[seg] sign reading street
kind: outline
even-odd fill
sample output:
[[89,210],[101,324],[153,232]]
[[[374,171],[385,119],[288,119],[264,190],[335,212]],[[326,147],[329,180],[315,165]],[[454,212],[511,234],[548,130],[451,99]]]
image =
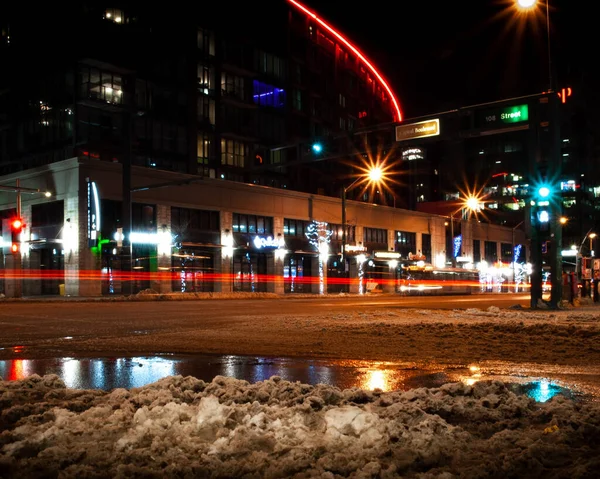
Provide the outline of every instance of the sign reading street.
[[493,127],[505,125],[511,125],[517,123],[528,122],[529,118],[528,104],[519,105],[493,109],[494,110],[482,110],[477,112],[476,123],[476,127],[481,128]]
[[413,139],[435,136],[440,135],[440,128],[439,119],[433,119],[420,122],[408,124],[396,125],[396,141],[403,141]]

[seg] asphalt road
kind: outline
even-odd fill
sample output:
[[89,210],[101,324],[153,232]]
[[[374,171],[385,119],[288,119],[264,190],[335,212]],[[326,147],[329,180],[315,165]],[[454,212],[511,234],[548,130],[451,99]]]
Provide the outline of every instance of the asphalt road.
[[[162,352],[164,348],[182,345],[180,351],[232,354],[224,345],[234,330],[247,330],[249,334],[269,334],[258,332],[259,325],[266,325],[266,319],[256,321],[251,318],[267,318],[279,325],[288,317],[314,317],[326,312],[331,315],[363,311],[372,312],[378,309],[403,308],[447,309],[486,308],[493,306],[504,308],[519,304],[526,308],[530,297],[523,294],[487,295],[424,297],[377,296],[294,299],[224,299],[169,301],[97,301],[63,300],[6,302],[0,306],[0,359],[11,359],[19,357],[58,357],[72,354],[80,356],[117,353],[126,355],[128,350],[139,352]],[[209,334],[218,334],[208,346],[187,339],[186,332],[202,335],[205,339]],[[219,350],[215,342],[222,344]]]

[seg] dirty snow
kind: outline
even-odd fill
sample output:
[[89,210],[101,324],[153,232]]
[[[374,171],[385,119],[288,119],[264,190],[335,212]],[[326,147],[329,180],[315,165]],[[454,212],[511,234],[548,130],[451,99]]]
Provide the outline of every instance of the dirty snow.
[[0,381],[0,477],[120,478],[225,477],[360,478],[416,477],[420,478],[595,477],[600,467],[600,407],[598,403],[556,396],[543,404],[513,391],[509,385],[498,381],[479,382],[472,385],[459,382],[432,389],[421,388],[402,392],[367,391],[287,382],[278,377],[253,384],[219,375],[210,382],[174,375],[140,388],[105,390],[71,390],[56,376],[31,376],[21,381]]

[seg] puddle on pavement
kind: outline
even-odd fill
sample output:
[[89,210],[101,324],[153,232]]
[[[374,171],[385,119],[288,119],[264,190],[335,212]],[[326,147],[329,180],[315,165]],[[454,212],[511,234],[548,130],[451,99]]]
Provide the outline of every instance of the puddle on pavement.
[[408,364],[365,361],[337,361],[231,356],[199,356],[189,357],[159,356],[149,357],[80,359],[65,358],[30,360],[26,359],[0,360],[0,376],[6,380],[18,380],[33,375],[57,374],[69,388],[110,390],[116,388],[131,388],[140,387],[171,375],[192,376],[209,382],[217,375],[233,377],[254,383],[277,375],[288,381],[297,381],[313,385],[323,383],[345,389],[354,387],[367,390],[379,389],[383,391],[406,390],[422,387],[435,388],[449,382],[461,382],[472,384],[481,380],[498,379],[508,383],[514,392],[527,394],[537,401],[544,402],[557,395],[573,398],[591,395],[597,397],[597,391],[586,391],[577,380],[577,374],[573,373],[573,382],[557,380],[557,374],[545,374],[541,377],[523,375],[523,367],[513,368],[518,374],[507,373],[507,366],[492,368],[473,365],[469,367],[432,366],[418,367]]

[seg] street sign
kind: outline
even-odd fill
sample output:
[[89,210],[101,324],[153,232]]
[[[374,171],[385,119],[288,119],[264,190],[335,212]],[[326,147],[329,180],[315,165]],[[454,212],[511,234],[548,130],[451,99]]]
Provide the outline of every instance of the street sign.
[[439,119],[433,119],[415,123],[407,124],[401,124],[396,126],[396,141],[404,141],[412,139],[422,138],[434,136],[438,136],[440,133],[440,128]]
[[475,118],[475,127],[480,128],[501,127],[504,125],[510,126],[516,123],[524,123],[529,121],[529,109],[527,104],[518,105],[503,107],[497,107],[493,109],[477,110]]

